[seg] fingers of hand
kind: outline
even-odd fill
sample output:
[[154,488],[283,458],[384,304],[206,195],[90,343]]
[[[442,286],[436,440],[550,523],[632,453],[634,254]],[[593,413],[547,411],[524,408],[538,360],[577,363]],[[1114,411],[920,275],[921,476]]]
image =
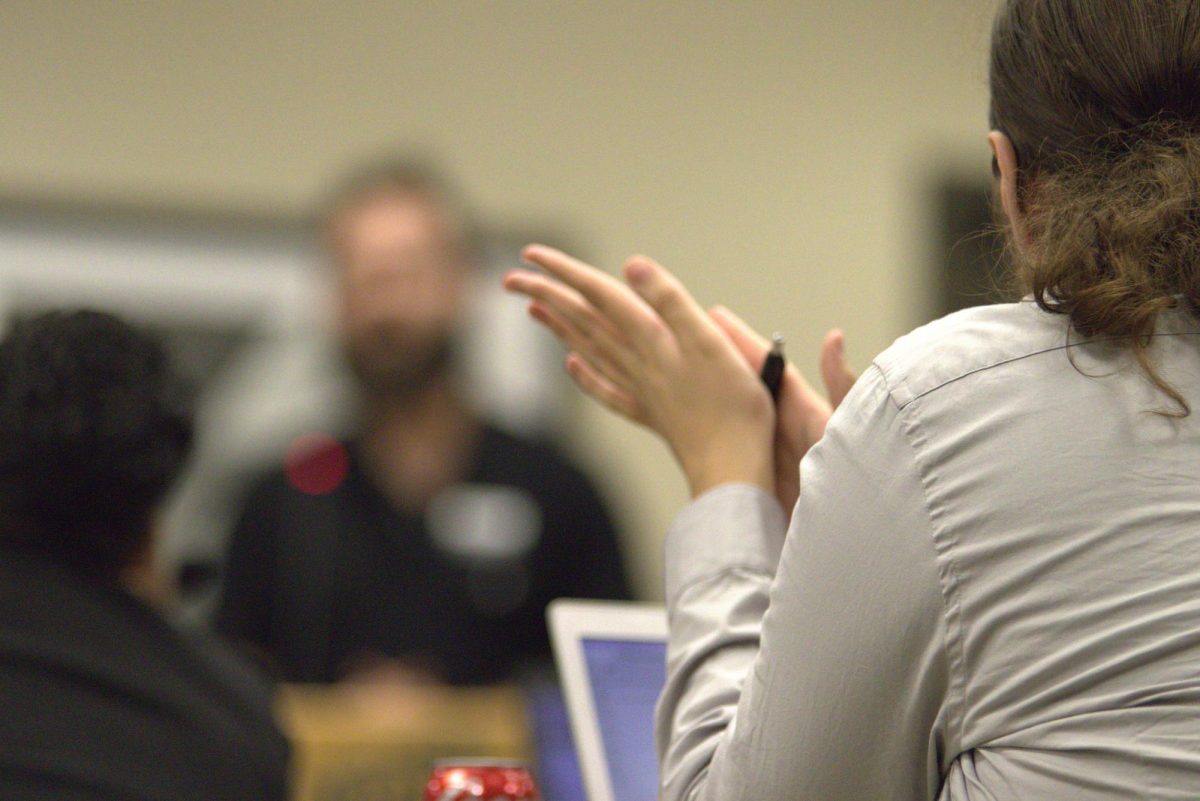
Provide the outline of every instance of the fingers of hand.
[[625,276],[633,290],[653,308],[674,333],[682,345],[703,347],[713,344],[715,331],[713,323],[683,285],[668,271],[649,258],[642,256],[633,256],[625,265]]
[[603,364],[610,373],[626,375],[637,358],[625,336],[577,291],[543,275],[526,271],[514,271],[505,278],[504,284],[507,289],[526,295],[534,301],[530,311],[536,319],[544,324],[571,349],[579,351],[594,363]]
[[724,306],[716,306],[709,310],[709,315],[721,331],[726,335],[752,367],[760,368],[769,348],[767,340],[757,333],[737,315]]
[[539,301],[535,300],[530,303],[529,312],[532,317],[545,326],[566,345],[569,350],[581,352],[611,384],[627,387],[629,379],[625,368],[612,361],[602,348],[591,348],[592,343],[570,323]]
[[642,410],[634,397],[609,381],[592,365],[578,353],[572,353],[567,356],[566,365],[568,372],[581,390],[601,403],[608,408],[638,423],[646,423]]
[[647,330],[652,332],[660,328],[658,318],[637,295],[615,278],[583,262],[555,249],[540,245],[529,245],[523,252],[523,259],[538,266],[574,290],[620,329],[636,331]]
[[849,392],[857,378],[846,362],[844,347],[844,333],[838,329],[833,329],[827,333],[821,348],[820,361],[820,371],[832,406],[836,408]]
[[[770,347],[769,342],[729,309],[723,306],[718,306],[711,309],[709,314],[721,331],[725,333],[745,359],[752,369],[760,372]],[[789,361],[786,366],[784,377],[781,387],[781,394],[796,396],[810,392],[811,388],[801,372]]]

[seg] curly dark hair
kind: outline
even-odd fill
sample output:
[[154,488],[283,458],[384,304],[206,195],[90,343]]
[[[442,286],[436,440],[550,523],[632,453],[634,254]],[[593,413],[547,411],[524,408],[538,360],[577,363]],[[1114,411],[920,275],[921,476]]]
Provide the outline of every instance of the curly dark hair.
[[170,368],[166,354],[156,341],[112,315],[94,311],[54,311],[16,324],[0,344],[0,538],[40,549],[61,562],[113,574],[128,566],[148,544],[151,516],[180,471],[190,450],[193,429],[187,390]]
[[1006,0],[998,13],[992,39],[990,79],[992,126],[1010,136],[1018,156],[1018,192],[1032,246],[1014,252],[1018,289],[1032,294],[1043,310],[1069,315],[1075,331],[1085,337],[1125,338],[1149,379],[1175,403],[1174,417],[1189,414],[1189,403],[1154,369],[1148,349],[1159,312],[1181,306],[1195,313],[1200,306],[1200,7],[1192,0]]

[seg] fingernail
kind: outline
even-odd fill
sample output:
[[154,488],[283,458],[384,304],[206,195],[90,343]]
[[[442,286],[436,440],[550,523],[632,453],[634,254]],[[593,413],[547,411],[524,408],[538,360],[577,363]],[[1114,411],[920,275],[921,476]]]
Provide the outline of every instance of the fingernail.
[[626,269],[626,275],[631,282],[638,283],[646,281],[650,276],[652,272],[650,266],[643,262],[636,261],[629,264]]

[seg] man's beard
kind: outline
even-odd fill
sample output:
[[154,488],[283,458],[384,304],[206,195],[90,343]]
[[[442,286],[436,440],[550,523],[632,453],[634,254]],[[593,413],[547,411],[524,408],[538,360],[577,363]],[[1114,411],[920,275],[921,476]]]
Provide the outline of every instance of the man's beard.
[[350,368],[364,393],[379,400],[404,401],[418,396],[439,379],[448,374],[453,363],[456,349],[454,337],[448,333],[426,343],[418,349],[383,340],[370,347],[344,346],[343,350]]

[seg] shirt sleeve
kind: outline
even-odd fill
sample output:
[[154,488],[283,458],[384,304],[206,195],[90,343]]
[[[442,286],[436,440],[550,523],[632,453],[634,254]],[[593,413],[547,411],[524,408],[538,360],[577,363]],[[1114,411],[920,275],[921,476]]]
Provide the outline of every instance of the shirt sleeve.
[[668,679],[656,713],[663,801],[763,798],[897,800],[935,799],[946,752],[948,666],[945,651],[945,613],[924,494],[906,430],[878,369],[865,372],[801,467],[802,490],[788,530],[777,502],[759,489],[738,484],[716,488],[683,509],[667,538]]

